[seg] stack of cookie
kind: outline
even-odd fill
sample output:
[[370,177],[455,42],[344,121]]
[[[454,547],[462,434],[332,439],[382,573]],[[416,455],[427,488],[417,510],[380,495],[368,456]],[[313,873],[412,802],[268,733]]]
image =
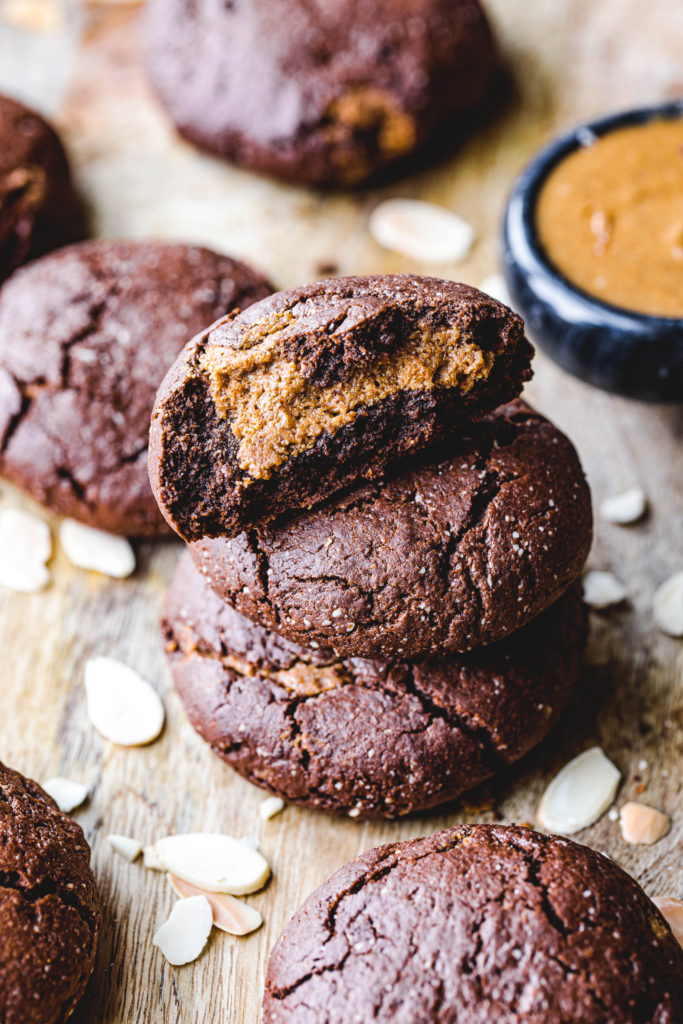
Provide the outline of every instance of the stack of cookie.
[[575,450],[564,434],[517,398],[530,373],[531,350],[519,318],[496,300],[466,286],[426,278],[388,276],[332,280],[273,295],[215,324],[187,345],[158,392],[150,438],[150,479],[163,515],[188,544],[167,597],[164,626],[175,684],[195,728],[239,773],[288,800],[355,817],[392,817],[447,801],[517,760],[546,735],[565,704],[579,674],[585,623],[577,581],[592,539],[590,496]]

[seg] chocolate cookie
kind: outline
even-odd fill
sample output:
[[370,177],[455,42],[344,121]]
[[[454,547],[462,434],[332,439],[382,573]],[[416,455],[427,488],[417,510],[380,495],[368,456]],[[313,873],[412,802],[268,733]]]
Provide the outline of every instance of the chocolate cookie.
[[0,1020],[5,1024],[62,1024],[71,1014],[82,995],[93,969],[101,922],[94,877],[89,865],[90,851],[80,827],[60,811],[54,802],[37,784],[0,764]]
[[455,655],[411,664],[335,658],[332,653],[300,648],[240,616],[207,588],[186,552],[182,558],[167,596],[163,627],[175,685],[194,727],[221,757],[246,778],[293,802],[356,818],[394,817],[445,802],[516,761],[543,739],[560,714],[579,675],[586,622],[578,589],[574,588],[539,619],[503,643],[466,655]]
[[389,1024],[579,1024],[679,1024],[683,1017],[683,952],[660,913],[637,883],[607,857],[568,840],[514,826],[464,825],[425,838],[376,848],[345,865],[311,895],[287,927],[270,955],[263,1006],[263,1024]]
[[350,0],[309,4],[309,0],[288,0],[285,11],[276,0],[218,3],[213,0],[153,0],[148,6],[146,32],[147,61],[153,84],[180,132],[193,142],[248,167],[296,181],[327,185],[355,185],[366,181],[383,168],[407,156],[436,134],[446,131],[456,138],[466,117],[485,97],[497,62],[487,20],[477,0],[375,0],[369,5]]
[[315,503],[362,478],[375,478],[405,453],[420,450],[518,393],[530,373],[531,347],[524,336],[522,320],[503,305],[467,285],[406,275],[333,279],[276,294],[204,332],[185,349],[160,387],[150,433],[150,477],[157,500],[170,525],[187,541],[206,536],[233,536],[258,521]]
[[60,141],[54,130],[37,113],[8,97],[0,95],[0,283],[21,263],[83,236],[83,213],[72,187],[67,159]]
[[464,651],[505,638],[552,604],[580,573],[591,544],[591,506],[589,490],[573,445],[558,429],[519,400],[501,408],[470,429],[467,438],[449,442],[439,453],[383,482],[370,484],[296,517],[245,532],[233,540],[204,540],[191,546],[192,555],[212,587],[241,613],[303,646],[332,648],[339,656],[382,658],[400,656],[410,659],[446,651]]
[[17,272],[0,290],[0,472],[52,510],[115,533],[154,536],[167,529],[150,490],[147,472],[148,428],[156,390],[167,368],[193,333],[235,307],[243,307],[270,292],[266,280],[245,265],[205,249],[176,244],[94,241],[63,249]]

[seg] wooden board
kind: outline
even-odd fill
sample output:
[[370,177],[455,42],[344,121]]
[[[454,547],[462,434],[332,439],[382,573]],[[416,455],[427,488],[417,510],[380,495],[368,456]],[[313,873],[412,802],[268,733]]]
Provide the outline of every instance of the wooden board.
[[[590,565],[614,570],[629,588],[629,606],[594,619],[594,631],[607,663],[587,668],[580,690],[554,736],[507,776],[456,805],[398,823],[364,824],[336,820],[292,808],[265,824],[257,814],[263,794],[225,768],[193,733],[172,693],[157,630],[162,597],[180,549],[176,543],[141,545],[136,577],[122,583],[74,570],[57,551],[51,588],[37,597],[0,593],[0,648],[3,652],[4,704],[0,732],[1,759],[41,781],[57,773],[87,782],[93,797],[76,815],[91,842],[106,920],[96,972],[76,1021],[104,1024],[163,1021],[204,1024],[257,1021],[268,952],[290,916],[309,892],[346,860],[379,843],[421,835],[463,820],[532,820],[539,796],[552,773],[588,745],[600,742],[624,774],[618,802],[638,796],[672,815],[670,835],[651,848],[629,848],[608,816],[579,837],[635,873],[651,894],[683,895],[681,763],[683,744],[683,644],[659,633],[650,620],[654,587],[683,564],[683,409],[655,409],[612,398],[578,383],[539,356],[529,398],[571,435],[579,449],[597,500],[636,482],[645,487],[652,511],[643,523],[626,529],[598,522]],[[323,264],[334,264],[340,273],[419,269],[476,283],[495,270],[498,228],[506,194],[516,173],[539,145],[557,130],[594,113],[674,95],[682,85],[683,7],[677,0],[649,0],[646,19],[638,0],[488,0],[487,6],[517,80],[518,98],[506,114],[445,163],[377,192],[327,197],[269,182],[199,154],[174,136],[145,83],[137,50],[137,8],[104,4],[86,9],[83,42],[71,62],[70,88],[56,110],[99,235],[187,237],[254,261],[282,287],[319,276]],[[162,876],[118,859],[103,839],[110,830],[133,835],[146,842],[169,831],[222,830],[259,839],[274,868],[274,881],[252,901],[265,915],[264,929],[245,940],[216,934],[196,965],[172,969],[150,942],[174,900]],[[145,674],[164,695],[169,720],[162,738],[147,749],[121,750],[105,742],[89,727],[84,710],[83,669],[87,657],[102,653],[115,655]],[[382,252],[367,234],[367,214],[382,195],[422,196],[453,207],[475,225],[479,241],[463,266],[414,268],[405,259]],[[8,485],[2,485],[2,504],[25,503]],[[41,82],[41,93],[53,108],[60,93]],[[0,28],[0,53],[9,51],[7,30]]]

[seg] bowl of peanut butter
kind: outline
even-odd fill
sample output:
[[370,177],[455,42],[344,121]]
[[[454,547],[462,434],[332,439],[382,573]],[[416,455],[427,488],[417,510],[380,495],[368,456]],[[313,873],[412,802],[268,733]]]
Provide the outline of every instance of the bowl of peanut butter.
[[580,125],[552,142],[535,157],[516,182],[508,202],[503,227],[503,266],[513,303],[524,318],[532,338],[562,367],[599,388],[641,400],[683,403],[683,100],[615,114]]

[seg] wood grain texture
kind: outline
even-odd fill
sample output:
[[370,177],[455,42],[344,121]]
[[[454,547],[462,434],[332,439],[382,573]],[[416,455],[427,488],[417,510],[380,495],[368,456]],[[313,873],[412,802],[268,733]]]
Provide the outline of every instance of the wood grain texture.
[[[618,803],[639,797],[670,814],[674,825],[666,838],[651,848],[629,848],[608,816],[578,838],[608,854],[639,878],[650,893],[683,896],[681,758],[683,751],[683,644],[656,631],[650,615],[655,586],[683,566],[683,410],[657,409],[612,398],[572,380],[539,355],[528,397],[571,435],[578,447],[597,500],[637,482],[646,489],[652,509],[646,521],[627,528],[598,522],[590,566],[611,569],[628,585],[627,606],[593,618],[594,636],[607,662],[588,668],[567,716],[546,743],[503,779],[444,809],[397,823],[365,824],[334,820],[290,807],[269,822],[259,822],[258,806],[265,795],[222,765],[193,733],[170,687],[157,627],[162,598],[180,549],[176,543],[141,545],[134,579],[119,583],[73,569],[57,551],[51,588],[37,597],[0,592],[0,643],[3,654],[5,708],[0,725],[0,759],[41,781],[57,773],[88,782],[93,796],[77,816],[90,840],[106,917],[96,973],[75,1021],[123,1024],[131,1021],[256,1024],[268,952],[290,916],[309,892],[346,860],[379,843],[417,836],[465,820],[532,821],[541,791],[554,772],[589,744],[600,743],[624,774]],[[646,19],[639,0],[488,0],[487,5],[517,82],[517,99],[506,112],[445,162],[377,192],[327,197],[266,181],[201,155],[175,137],[145,82],[139,59],[134,6],[90,6],[66,101],[57,116],[74,161],[78,182],[91,206],[97,235],[173,237],[203,242],[254,262],[284,288],[320,275],[324,263],[343,273],[417,270],[477,283],[495,270],[498,226],[507,191],[525,160],[554,132],[592,113],[671,96],[682,89],[683,6],[676,0],[649,0]],[[216,933],[197,964],[172,968],[151,944],[151,935],[168,914],[173,897],[162,876],[117,858],[104,839],[111,830],[147,841],[170,831],[219,830],[258,838],[275,871],[270,887],[251,899],[266,918],[262,931],[242,940]],[[140,670],[164,695],[169,720],[161,739],[146,749],[118,750],[95,734],[85,716],[83,669],[88,656],[112,653]],[[469,260],[461,266],[417,267],[378,248],[367,233],[367,215],[381,196],[421,196],[452,207],[473,223],[479,238]],[[2,504],[28,503],[3,484]]]

